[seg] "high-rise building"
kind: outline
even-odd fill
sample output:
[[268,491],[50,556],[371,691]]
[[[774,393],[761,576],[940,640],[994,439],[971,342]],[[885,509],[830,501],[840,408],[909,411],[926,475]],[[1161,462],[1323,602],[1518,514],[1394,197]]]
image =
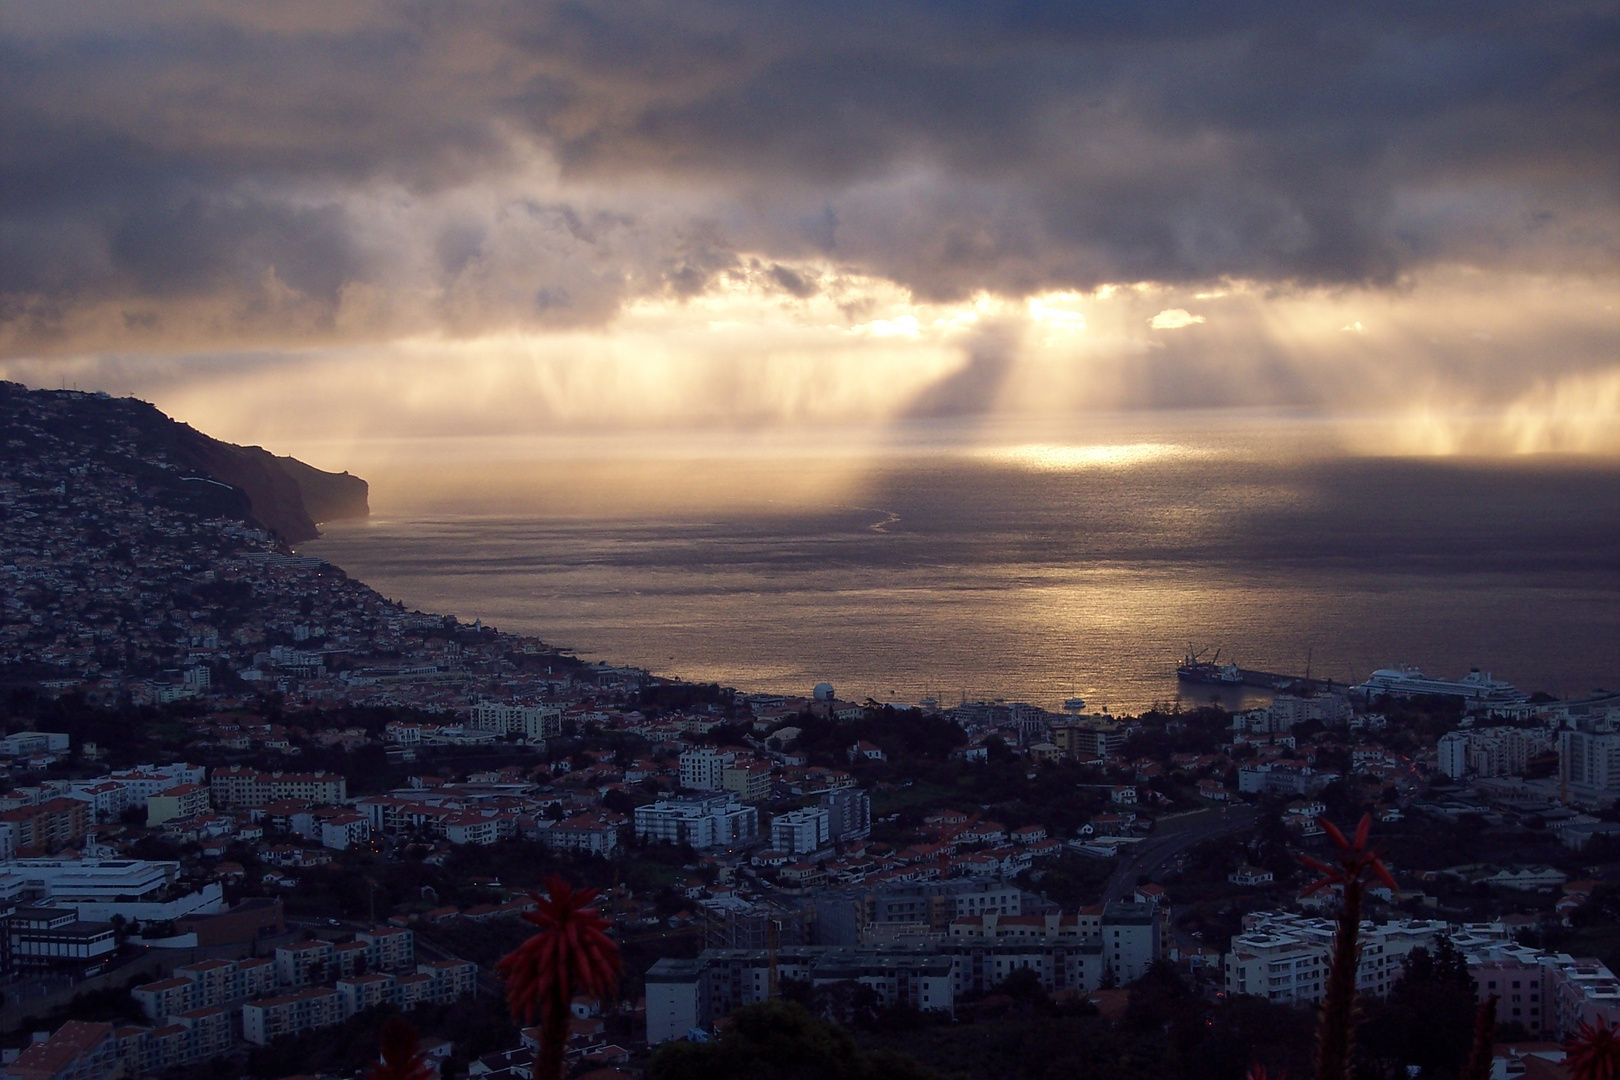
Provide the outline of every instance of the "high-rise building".
[[1607,802],[1620,797],[1620,735],[1606,725],[1587,722],[1581,729],[1560,731],[1559,736],[1559,758],[1560,780],[1575,798],[1588,802]]
[[829,813],[829,830],[831,839],[838,842],[846,842],[871,836],[871,804],[869,794],[855,787],[822,793],[820,804]]
[[698,791],[717,791],[723,789],[725,769],[736,756],[731,753],[722,753],[710,747],[696,747],[682,752],[679,757],[681,788]]
[[1442,736],[1437,742],[1438,770],[1444,775],[1453,779],[1460,779],[1467,773],[1469,761],[1470,737],[1467,732],[1455,731]]
[[798,809],[777,815],[772,821],[771,832],[772,847],[791,856],[809,854],[827,845],[830,840],[830,816],[826,807],[817,806]]

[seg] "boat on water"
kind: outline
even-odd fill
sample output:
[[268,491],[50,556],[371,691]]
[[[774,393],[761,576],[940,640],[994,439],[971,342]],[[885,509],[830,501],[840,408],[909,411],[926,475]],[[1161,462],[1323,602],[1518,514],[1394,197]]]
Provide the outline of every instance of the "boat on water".
[[1085,699],[1078,697],[1071,697],[1064,700],[1063,705],[1064,710],[1070,712],[1079,712],[1083,710],[1085,706]]
[[1381,695],[1404,697],[1448,697],[1476,703],[1515,704],[1527,701],[1529,696],[1508,682],[1494,679],[1476,667],[1459,680],[1436,679],[1427,676],[1417,668],[1401,665],[1376,671],[1355,690],[1370,698]]
[[1176,670],[1178,679],[1188,682],[1229,686],[1242,685],[1244,680],[1237,663],[1231,663],[1219,664],[1219,649],[1211,660],[1202,660],[1202,653],[1195,653],[1190,650]]

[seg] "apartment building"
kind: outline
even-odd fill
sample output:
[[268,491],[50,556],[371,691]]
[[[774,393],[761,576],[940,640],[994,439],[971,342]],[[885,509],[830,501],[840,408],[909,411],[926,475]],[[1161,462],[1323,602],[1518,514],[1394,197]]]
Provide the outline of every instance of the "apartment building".
[[442,828],[443,834],[449,843],[460,845],[471,844],[485,846],[495,844],[501,836],[500,822],[495,818],[472,813],[458,813],[443,821]]
[[[1244,917],[1245,932],[1233,937],[1224,963],[1226,992],[1234,994],[1249,994],[1285,1004],[1319,1003],[1325,991],[1326,972],[1330,966],[1336,927],[1334,920],[1304,917],[1288,913],[1258,912]],[[1357,975],[1357,993],[1378,997],[1387,996],[1411,951],[1420,947],[1432,950],[1453,929],[1443,921],[1410,919],[1379,924],[1364,921],[1361,932],[1361,953]]]
[[9,1080],[106,1080],[120,1070],[122,1061],[112,1024],[70,1020],[49,1037],[26,1046],[14,1061],[0,1069],[0,1075]]
[[51,851],[77,841],[87,833],[92,816],[89,804],[80,798],[58,797],[30,806],[23,806],[0,812],[0,823],[9,823],[12,834],[13,850]]
[[[1104,935],[1104,906],[1100,905],[1069,915],[1055,913],[1004,917],[993,912],[962,917],[951,923],[949,936],[939,947],[953,958],[954,989],[957,995],[986,992],[1019,970],[1032,970],[1047,989],[1094,989],[1104,982],[1109,966],[1104,953],[1104,941],[1113,942],[1113,928],[1130,931],[1118,939],[1116,964],[1145,968],[1162,954],[1145,935],[1134,933],[1138,913],[1133,907],[1107,923],[1110,933]],[[1138,961],[1135,950],[1147,950],[1147,955]]]
[[[359,971],[351,962],[350,971],[336,978],[332,987],[306,986],[292,991],[242,1004],[242,1030],[244,1040],[261,1045],[278,1038],[339,1023],[366,1009],[386,1005],[407,1009],[423,1003],[447,1003],[476,992],[476,966],[467,960],[445,960],[417,965],[414,972],[398,973],[376,970]],[[404,941],[378,930],[371,941],[359,942],[369,949],[389,940],[390,955],[397,961],[407,957]],[[288,954],[286,970],[296,978],[301,961],[318,955],[312,950]],[[361,954],[352,949],[345,952],[351,959]],[[278,949],[278,965],[284,960]],[[333,960],[334,969],[341,961]]]
[[1107,718],[1093,716],[1058,721],[1050,724],[1047,739],[1066,756],[1084,761],[1108,758],[1118,752],[1129,738],[1122,726]]
[[1554,1040],[1569,1037],[1583,1022],[1599,1028],[1620,1022],[1620,980],[1599,960],[1543,951],[1504,940],[1474,945],[1462,944],[1480,999],[1495,993],[1500,999],[1496,1015],[1502,1020],[1523,1023],[1533,1037]]
[[581,814],[554,824],[540,833],[541,841],[548,849],[596,855],[607,857],[618,849],[619,830],[617,825],[602,821],[592,814]]
[[721,789],[736,793],[740,800],[747,803],[767,802],[770,798],[773,788],[773,775],[771,766],[768,762],[752,761],[727,765],[722,771]]
[[883,886],[863,898],[866,922],[909,924],[923,926],[938,931],[945,931],[953,921],[962,917],[992,913],[1005,917],[1021,914],[1022,892],[1017,885],[1000,882],[952,879],[943,881],[902,883]]
[[242,1030],[245,1041],[263,1046],[278,1038],[335,1025],[347,1018],[343,998],[335,988],[310,987],[295,992],[250,1002],[242,1006]]
[[1583,721],[1580,728],[1559,732],[1559,777],[1574,796],[1585,804],[1598,805],[1620,798],[1620,734],[1607,722]]
[[123,786],[130,807],[145,809],[147,800],[153,795],[183,784],[203,784],[207,782],[207,770],[203,767],[181,762],[162,765],[140,765],[128,770],[114,771],[103,780]]
[[771,822],[771,844],[773,849],[784,852],[791,857],[812,853],[826,846],[830,840],[830,814],[826,807],[817,806],[798,809],[777,815]]
[[707,796],[693,796],[661,799],[655,803],[637,807],[634,811],[634,829],[637,837],[653,841],[689,845],[698,850],[752,845],[759,837],[758,811],[753,807],[741,804],[734,792]]
[[468,961],[452,959],[418,964],[417,973],[429,975],[432,980],[432,1001],[452,1001],[476,992],[476,966]]
[[285,988],[303,988],[323,981],[336,971],[335,961],[336,957],[334,943],[327,941],[315,939],[277,947],[274,953],[274,963],[277,986]]
[[397,979],[392,975],[383,972],[353,976],[337,980],[335,988],[343,999],[345,1013],[351,1016],[368,1009],[393,1003],[397,995]]
[[283,800],[294,800],[322,805],[340,804],[347,798],[346,781],[341,775],[323,772],[303,773],[258,771],[244,766],[228,766],[214,769],[208,779],[214,804],[223,807],[260,807]]
[[736,754],[729,752],[722,752],[710,747],[696,747],[683,751],[679,756],[680,784],[682,788],[697,791],[716,791],[723,789],[725,769],[735,761]]
[[1242,793],[1252,793],[1274,795],[1307,795],[1319,790],[1334,778],[1333,774],[1320,773],[1308,766],[1294,766],[1266,762],[1241,765],[1238,772],[1238,790]]
[[843,843],[871,836],[871,797],[863,790],[851,788],[822,793],[819,806],[826,809],[829,815],[829,830],[831,839]]
[[210,788],[197,784],[181,784],[149,797],[147,801],[147,827],[151,828],[172,820],[190,818],[206,813],[210,808]]
[[1145,975],[1149,967],[1162,956],[1161,914],[1154,904],[1129,901],[1112,901],[1103,906],[1098,935],[1104,967],[1120,985],[1131,983]]
[[233,1042],[232,1015],[223,1009],[198,1009],[174,1016],[162,1026],[151,1028],[134,1025],[119,1026],[70,1020],[49,1037],[28,1045],[14,1061],[0,1069],[0,1078],[7,1080],[110,1080],[122,1076],[149,1076],[214,1058],[229,1050]]
[[1257,930],[1233,938],[1224,963],[1225,971],[1224,988],[1227,993],[1263,997],[1277,1003],[1296,1004],[1321,1001],[1331,954],[1323,952],[1315,943],[1289,933],[1275,933]]
[[1542,730],[1506,727],[1452,731],[1437,740],[1437,768],[1453,780],[1469,776],[1492,778],[1523,775],[1530,759],[1552,748],[1552,741],[1548,733]]
[[363,931],[356,934],[356,940],[364,942],[371,951],[370,960],[371,970],[396,971],[407,969],[414,965],[414,933],[408,929],[393,927],[379,927],[370,931]]
[[80,799],[88,804],[92,819],[97,822],[108,822],[116,820],[131,806],[129,789],[124,785],[104,778],[90,781],[74,781],[66,797]]
[[42,754],[59,754],[68,753],[70,746],[70,736],[65,733],[30,731],[21,731],[0,738],[0,757],[12,758],[32,756]]
[[212,1007],[231,1008],[245,1001],[271,994],[276,988],[275,965],[269,958],[249,958],[238,960],[211,959],[178,966],[171,978],[131,988],[130,993],[149,1019],[157,1021],[193,1010]]
[[531,743],[543,743],[546,739],[561,737],[563,711],[560,706],[527,706],[510,703],[481,702],[472,706],[469,725],[477,730],[491,732],[499,735],[520,734]]
[[820,986],[849,981],[872,989],[885,1005],[904,1003],[923,1010],[951,1012],[954,1008],[950,958],[918,950],[870,950],[820,947],[799,947],[774,950],[705,949],[697,959],[659,959],[646,975],[648,1042],[655,1044],[684,1037],[693,1030],[707,1031],[713,1022],[738,1007],[768,999],[772,990],[771,968],[774,962],[778,979],[791,979]]
[[114,1036],[125,1073],[135,1075],[155,1075],[171,1069],[212,1059],[228,1051],[234,1043],[233,1014],[222,1008],[202,1008],[172,1016],[163,1024],[150,1029],[132,1025],[115,1029]]

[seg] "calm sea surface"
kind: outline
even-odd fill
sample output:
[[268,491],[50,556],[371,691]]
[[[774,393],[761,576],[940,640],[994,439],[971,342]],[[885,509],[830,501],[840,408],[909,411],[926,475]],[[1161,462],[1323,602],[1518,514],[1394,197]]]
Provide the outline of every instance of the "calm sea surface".
[[1306,451],[1247,432],[1130,432],[1102,441],[999,442],[986,448],[800,446],[778,453],[753,440],[740,452],[682,452],[681,440],[627,451],[589,445],[425,444],[349,451],[354,469],[372,480],[375,516],[367,523],[334,526],[307,548],[408,605],[537,635],[585,655],[745,689],[803,692],[825,678],[847,699],[1009,698],[1056,706],[1071,695],[1124,712],[1211,691],[1178,686],[1172,669],[1191,643],[1254,668],[1350,679],[1401,661],[1450,678],[1476,665],[1527,688],[1569,695],[1620,684],[1620,468],[1614,462],[1365,458]]

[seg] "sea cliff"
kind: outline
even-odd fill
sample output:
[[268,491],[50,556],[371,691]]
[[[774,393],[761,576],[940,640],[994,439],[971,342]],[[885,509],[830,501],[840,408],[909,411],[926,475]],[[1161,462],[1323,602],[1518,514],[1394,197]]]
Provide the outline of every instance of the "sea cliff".
[[79,440],[106,453],[133,451],[168,462],[178,480],[199,476],[236,489],[247,500],[245,517],[292,545],[318,537],[321,522],[369,517],[367,481],[347,473],[326,472],[291,457],[277,456],[258,446],[241,446],[214,439],[136,399],[73,391],[31,391],[17,383],[0,382],[0,415],[36,413],[50,427],[67,429]]

